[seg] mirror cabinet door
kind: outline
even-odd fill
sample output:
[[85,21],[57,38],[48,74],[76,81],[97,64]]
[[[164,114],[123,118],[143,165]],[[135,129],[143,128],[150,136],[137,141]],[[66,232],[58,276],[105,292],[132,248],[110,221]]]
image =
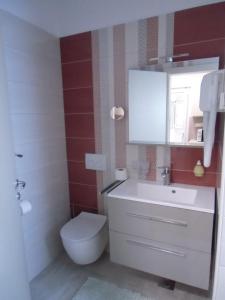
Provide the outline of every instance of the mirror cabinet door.
[[138,70],[129,70],[129,142],[132,143],[166,144],[167,120],[167,72],[161,72]]
[[[129,70],[129,80],[128,84],[129,94],[129,142],[140,144],[163,144],[172,145],[203,146],[203,113],[199,110],[200,94],[200,88],[202,79],[205,74],[217,70],[219,66],[219,57],[214,57],[180,62],[164,63],[165,64],[146,66],[146,70]],[[161,70],[160,72],[155,70]]]

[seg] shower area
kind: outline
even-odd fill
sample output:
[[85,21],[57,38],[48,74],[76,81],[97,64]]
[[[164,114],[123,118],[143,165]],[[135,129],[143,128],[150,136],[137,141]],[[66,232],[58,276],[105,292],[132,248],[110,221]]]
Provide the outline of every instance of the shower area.
[[0,12],[1,24],[1,46],[3,51],[6,74],[7,96],[8,100],[13,140],[14,158],[16,173],[16,178],[20,184],[17,190],[17,200],[15,190],[15,200],[32,206],[32,210],[22,217],[23,233],[25,248],[26,262],[29,282],[35,277],[61,253],[62,247],[59,235],[59,231],[62,226],[70,217],[67,168],[63,98],[61,71],[61,64],[59,40],[55,37],[30,24],[4,12]]

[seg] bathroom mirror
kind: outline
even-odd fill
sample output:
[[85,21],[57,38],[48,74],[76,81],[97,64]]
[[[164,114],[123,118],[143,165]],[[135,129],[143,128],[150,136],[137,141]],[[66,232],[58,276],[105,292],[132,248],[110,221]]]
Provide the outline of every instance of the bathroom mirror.
[[172,62],[155,65],[151,65],[142,70],[129,70],[129,82],[128,86],[129,90],[129,142],[139,144],[163,144],[189,146],[203,146],[203,115],[199,108],[200,94],[200,87],[203,76],[208,73],[217,70],[219,66],[219,57],[186,61],[180,62]]
[[129,73],[129,141],[137,143],[153,142],[159,144],[166,144],[166,128],[167,112],[166,108],[167,96],[167,74],[164,72],[160,72],[141,70],[130,70]]

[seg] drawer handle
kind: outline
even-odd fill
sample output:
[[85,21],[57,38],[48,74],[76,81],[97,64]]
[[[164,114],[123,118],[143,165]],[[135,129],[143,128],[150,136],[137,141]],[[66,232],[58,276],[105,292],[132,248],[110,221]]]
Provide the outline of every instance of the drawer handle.
[[126,240],[127,243],[133,245],[149,249],[156,251],[165,253],[170,254],[175,256],[184,257],[187,255],[184,253],[170,250],[155,246],[154,246],[147,244],[131,240]]
[[127,213],[127,215],[133,217],[141,219],[149,220],[152,221],[165,223],[179,226],[187,227],[189,225],[186,222],[174,220],[173,219],[169,219],[158,217],[142,215],[140,215],[132,213]]

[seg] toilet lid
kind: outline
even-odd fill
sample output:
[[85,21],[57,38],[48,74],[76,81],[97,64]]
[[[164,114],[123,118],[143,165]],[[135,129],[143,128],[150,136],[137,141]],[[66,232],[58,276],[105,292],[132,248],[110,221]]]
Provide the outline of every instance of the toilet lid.
[[95,236],[101,229],[104,225],[106,221],[106,216],[89,213],[83,212],[76,217],[72,219],[67,223],[63,226],[60,232],[62,238],[70,239],[76,241],[86,240],[91,238]]

